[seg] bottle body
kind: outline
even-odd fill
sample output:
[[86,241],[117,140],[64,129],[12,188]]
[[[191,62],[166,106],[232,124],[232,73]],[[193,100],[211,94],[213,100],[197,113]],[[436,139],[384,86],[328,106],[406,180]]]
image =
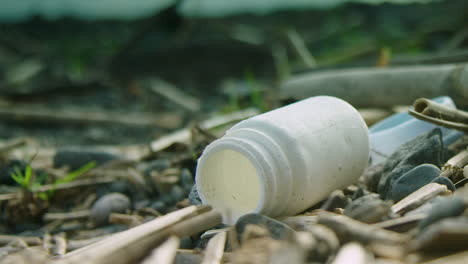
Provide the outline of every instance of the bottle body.
[[317,96],[242,121],[227,131],[226,135],[208,146],[199,160],[196,177],[198,191],[203,202],[212,205],[223,213],[225,223],[231,223],[245,213],[256,212],[272,216],[292,215],[300,212],[325,198],[333,190],[345,187],[357,181],[367,165],[369,157],[369,142],[366,125],[359,113],[349,104],[337,98],[325,96]]

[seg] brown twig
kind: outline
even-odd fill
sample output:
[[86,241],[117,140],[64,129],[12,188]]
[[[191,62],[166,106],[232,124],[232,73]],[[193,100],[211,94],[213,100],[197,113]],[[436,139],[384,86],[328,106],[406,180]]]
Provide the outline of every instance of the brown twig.
[[392,212],[396,214],[404,214],[407,212],[420,206],[431,199],[439,195],[443,194],[452,193],[448,189],[446,185],[435,183],[431,183],[422,187],[416,191],[412,193],[397,203],[392,206]]
[[175,258],[177,254],[177,250],[180,244],[180,240],[179,238],[175,236],[171,236],[160,246],[152,251],[151,255],[145,259],[142,263],[143,264],[148,264],[169,263],[174,263]]

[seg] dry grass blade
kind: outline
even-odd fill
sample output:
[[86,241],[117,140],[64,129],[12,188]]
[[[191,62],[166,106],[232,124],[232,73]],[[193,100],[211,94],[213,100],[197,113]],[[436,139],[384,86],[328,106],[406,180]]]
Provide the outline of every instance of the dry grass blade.
[[446,185],[442,185],[437,183],[431,183],[422,187],[416,191],[412,193],[397,203],[392,206],[392,212],[396,214],[404,214],[409,211],[418,207],[438,195],[443,194],[450,193]]
[[208,243],[205,253],[204,260],[203,258],[202,264],[220,264],[222,261],[224,251],[226,242],[227,234],[226,230],[217,234],[213,237],[212,237]]
[[160,246],[152,251],[151,255],[145,259],[142,263],[143,264],[151,264],[168,263],[166,264],[174,263],[175,258],[177,254],[177,250],[180,244],[180,240],[179,238],[175,236],[171,236]]
[[[115,264],[126,263],[132,263],[141,258],[150,250],[156,246],[169,236],[169,232],[175,232],[170,228],[183,221],[211,209],[206,206],[191,206],[166,215],[131,229],[116,234],[110,237],[98,242],[70,253],[62,258],[59,263],[111,263]],[[190,225],[190,232],[185,231],[190,234],[199,230]]]

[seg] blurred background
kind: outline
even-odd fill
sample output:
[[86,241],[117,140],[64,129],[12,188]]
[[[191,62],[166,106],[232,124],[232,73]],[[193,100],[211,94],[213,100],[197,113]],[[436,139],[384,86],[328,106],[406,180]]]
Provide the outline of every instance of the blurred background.
[[394,65],[452,63],[468,59],[468,0],[429,1],[401,0],[291,0],[287,1],[273,0],[138,0],[96,0],[92,1],[62,0],[0,0],[0,138],[7,139],[26,136],[36,138],[42,145],[53,147],[68,145],[122,145],[147,143],[171,131],[217,114],[228,113],[252,107],[264,112],[288,101],[278,96],[278,86],[295,74],[310,71],[368,66],[373,67],[385,67]]

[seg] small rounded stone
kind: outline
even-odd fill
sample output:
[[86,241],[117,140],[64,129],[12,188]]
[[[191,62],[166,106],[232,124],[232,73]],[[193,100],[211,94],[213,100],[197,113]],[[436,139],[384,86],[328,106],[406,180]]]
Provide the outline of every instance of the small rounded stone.
[[439,168],[431,164],[424,164],[416,167],[403,174],[393,185],[391,188],[390,195],[391,196],[387,197],[396,202],[401,200],[410,194],[427,184],[431,183],[434,179],[438,177],[441,173]]
[[454,192],[456,188],[452,181],[448,178],[447,177],[439,176],[440,177],[436,177],[432,182],[433,183],[437,183],[441,184],[446,185],[449,190],[453,192]]
[[120,193],[111,193],[105,195],[96,201],[92,207],[90,214],[90,219],[97,225],[103,225],[108,223],[108,219],[111,213],[123,213],[130,208],[130,201],[128,197]]
[[190,202],[190,204],[194,205],[198,205],[202,204],[202,202],[199,195],[195,183],[192,187],[188,197]]
[[445,218],[451,217],[455,217],[461,215],[465,209],[465,205],[463,200],[459,198],[455,197],[456,198],[447,198],[441,199],[434,204],[426,218],[422,220],[419,224],[420,229],[423,229],[428,226]]

